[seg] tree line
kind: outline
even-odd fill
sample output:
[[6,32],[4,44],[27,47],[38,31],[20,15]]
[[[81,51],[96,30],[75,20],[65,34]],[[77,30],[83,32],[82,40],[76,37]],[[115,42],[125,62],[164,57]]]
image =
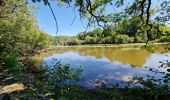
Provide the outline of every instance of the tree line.
[[[143,25],[142,27],[141,25],[142,21],[141,21],[140,17],[135,17],[131,19],[123,20],[122,22],[115,24],[111,24],[104,27],[106,28],[95,28],[94,30],[90,31],[86,31],[78,33],[77,35],[72,37],[66,36],[58,36],[54,37],[53,42],[54,45],[74,45],[93,44],[116,44],[135,43],[145,43],[147,40],[147,27]],[[150,33],[150,35],[149,40],[153,42],[170,42],[170,27],[166,25],[160,25],[159,29],[162,34],[158,34],[156,29],[153,28]]]

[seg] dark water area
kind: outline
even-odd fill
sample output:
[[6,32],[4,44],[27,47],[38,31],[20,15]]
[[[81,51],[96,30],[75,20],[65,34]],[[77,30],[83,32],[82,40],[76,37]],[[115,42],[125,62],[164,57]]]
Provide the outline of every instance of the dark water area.
[[170,53],[161,53],[164,49],[160,46],[155,49],[155,53],[151,53],[143,49],[137,48],[138,47],[125,48],[105,47],[63,47],[57,48],[55,53],[52,55],[48,57],[44,58],[44,62],[48,65],[51,66],[55,63],[51,63],[52,59],[54,58],[59,60],[63,64],[69,64],[74,68],[78,68],[76,67],[82,66],[84,70],[81,77],[85,78],[84,82],[81,85],[87,88],[94,88],[103,86],[112,87],[118,83],[119,83],[120,87],[124,87],[126,84],[123,82],[128,82],[131,78],[135,76],[139,76],[146,77],[147,75],[148,74],[153,75],[158,78],[161,78],[161,75],[159,74],[156,75],[150,71],[146,67],[157,69],[158,71],[162,71],[166,72],[167,68],[159,68],[160,64],[161,65],[160,61],[166,61],[166,60],[170,61]]

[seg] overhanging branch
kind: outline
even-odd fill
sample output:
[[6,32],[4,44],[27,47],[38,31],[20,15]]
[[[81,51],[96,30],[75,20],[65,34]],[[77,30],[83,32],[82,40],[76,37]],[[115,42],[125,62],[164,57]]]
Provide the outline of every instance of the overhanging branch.
[[51,11],[55,21],[56,27],[56,36],[58,32],[58,23],[56,17],[52,8],[49,2],[47,2],[47,4]]

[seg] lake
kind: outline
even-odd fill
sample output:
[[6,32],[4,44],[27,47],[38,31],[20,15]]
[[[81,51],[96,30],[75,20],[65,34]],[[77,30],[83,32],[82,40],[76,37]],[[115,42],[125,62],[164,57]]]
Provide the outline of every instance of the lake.
[[[149,74],[154,74],[146,68],[145,67],[155,68],[159,71],[166,71],[166,69],[164,68],[157,68],[161,65],[160,61],[166,61],[166,60],[170,61],[170,53],[162,53],[168,45],[156,45],[155,48],[155,53],[152,53],[140,48],[140,46],[120,47],[114,47],[110,46],[106,47],[102,46],[102,47],[85,46],[85,47],[81,46],[67,47],[57,47],[53,50],[45,52],[44,55],[46,52],[46,57],[43,59],[46,64],[52,66],[53,64],[52,62],[51,64],[52,58],[58,59],[63,64],[69,64],[74,68],[76,68],[80,66],[83,66],[84,72],[83,70],[82,77],[86,79],[84,81],[81,85],[87,88],[93,88],[100,87],[103,85],[108,87],[112,87],[118,83],[121,88],[127,84],[123,83],[129,81],[132,77],[136,76],[140,76],[145,77]],[[157,73],[156,77],[159,78],[162,76],[158,74]],[[40,54],[41,55],[44,53]]]

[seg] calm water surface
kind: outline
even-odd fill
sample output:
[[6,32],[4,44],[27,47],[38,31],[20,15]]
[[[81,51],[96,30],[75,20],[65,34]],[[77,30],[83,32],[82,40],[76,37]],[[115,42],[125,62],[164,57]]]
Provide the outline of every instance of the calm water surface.
[[[104,84],[111,87],[113,85],[109,85],[115,83],[127,82],[131,77],[137,76],[141,76],[145,77],[148,74],[153,74],[145,68],[145,66],[157,69],[157,70],[166,71],[166,69],[161,69],[157,67],[160,66],[160,61],[170,60],[170,53],[162,53],[160,52],[164,51],[164,46],[159,45],[155,47],[155,53],[150,53],[145,50],[138,47],[125,48],[111,47],[60,47],[56,48],[55,52],[49,56],[45,58],[44,57],[44,62],[48,65],[53,65],[53,63],[51,63],[53,57],[54,58],[60,60],[62,64],[69,64],[74,68],[76,68],[82,65],[84,70],[81,76],[85,78],[85,81],[83,82],[83,86],[90,88],[100,87],[103,83]],[[159,75],[155,76],[158,77],[162,77]],[[122,87],[125,84],[121,83]]]

